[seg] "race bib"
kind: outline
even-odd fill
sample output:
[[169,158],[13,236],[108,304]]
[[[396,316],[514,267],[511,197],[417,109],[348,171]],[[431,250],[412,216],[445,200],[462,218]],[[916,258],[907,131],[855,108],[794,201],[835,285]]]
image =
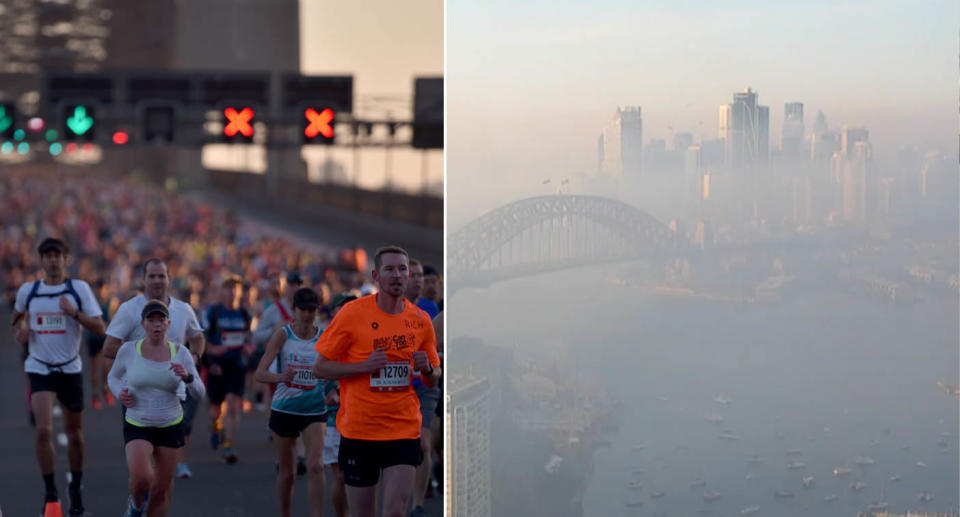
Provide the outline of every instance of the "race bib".
[[388,361],[385,366],[378,371],[370,374],[370,390],[380,392],[388,392],[408,390],[410,385],[411,367],[409,361]]
[[65,334],[66,330],[67,316],[63,313],[38,313],[34,316],[32,328],[39,334]]
[[234,348],[244,345],[246,336],[244,331],[221,331],[221,345]]
[[318,380],[313,374],[311,365],[289,364],[288,367],[294,370],[295,374],[293,379],[289,385],[290,387],[306,391],[313,390],[316,386]]

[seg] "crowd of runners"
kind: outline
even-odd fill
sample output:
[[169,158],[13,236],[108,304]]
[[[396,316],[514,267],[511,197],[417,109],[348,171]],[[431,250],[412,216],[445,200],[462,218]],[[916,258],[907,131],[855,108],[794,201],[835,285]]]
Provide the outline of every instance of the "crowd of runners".
[[[156,187],[127,180],[65,179],[39,174],[0,176],[0,282],[11,311],[11,335],[23,348],[26,401],[43,487],[41,515],[62,506],[66,515],[84,515],[83,492],[84,438],[82,417],[86,399],[94,410],[117,411],[117,426],[122,428],[129,482],[127,493],[116,496],[128,516],[167,516],[174,480],[194,478],[187,453],[197,413],[209,419],[209,446],[228,465],[242,460],[235,439],[241,417],[262,419],[265,446],[276,449],[276,490],[279,515],[290,516],[296,475],[306,476],[310,515],[322,515],[329,477],[332,487],[331,500],[336,516],[375,516],[378,499],[386,516],[425,515],[423,504],[443,475],[431,467],[442,455],[441,355],[442,287],[438,269],[414,259],[401,247],[383,246],[368,258],[364,249],[304,248],[281,238],[249,234],[230,213],[190,201]],[[63,414],[70,474],[65,494],[56,485],[53,416],[58,401]],[[88,382],[84,382],[83,355],[89,360]]]

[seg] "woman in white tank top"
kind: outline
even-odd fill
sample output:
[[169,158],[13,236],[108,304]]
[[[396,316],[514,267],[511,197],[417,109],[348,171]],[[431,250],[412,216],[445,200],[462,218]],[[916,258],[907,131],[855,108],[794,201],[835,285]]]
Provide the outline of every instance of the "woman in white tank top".
[[126,408],[123,427],[127,463],[130,474],[129,485],[130,494],[126,517],[139,517],[145,514],[145,501],[148,495],[154,515],[165,516],[170,502],[171,486],[180,447],[184,446],[183,411],[180,400],[186,389],[195,399],[201,399],[206,393],[190,352],[184,347],[165,340],[165,334],[170,324],[168,307],[160,301],[150,301],[141,311],[141,322],[147,337],[138,341],[125,343],[118,352],[108,378],[109,388]]
[[[294,487],[295,445],[297,437],[302,434],[307,451],[308,492],[312,517],[322,516],[324,495],[326,486],[322,458],[326,428],[326,409],[321,381],[313,375],[312,367],[317,355],[314,346],[322,330],[315,324],[320,303],[316,292],[308,288],[296,290],[293,299],[293,323],[276,330],[267,343],[266,349],[255,374],[255,381],[278,384],[272,402],[269,426],[274,434],[273,439],[278,455],[278,470],[277,485],[282,517],[290,517]],[[267,370],[279,358],[279,375]]]

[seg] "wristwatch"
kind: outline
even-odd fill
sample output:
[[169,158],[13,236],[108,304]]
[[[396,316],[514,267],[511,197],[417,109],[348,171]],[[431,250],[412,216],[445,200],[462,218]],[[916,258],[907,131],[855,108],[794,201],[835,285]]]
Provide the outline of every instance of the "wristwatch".
[[184,378],[183,377],[183,381],[187,384],[191,384],[194,380],[194,376],[192,374],[188,374],[188,376]]

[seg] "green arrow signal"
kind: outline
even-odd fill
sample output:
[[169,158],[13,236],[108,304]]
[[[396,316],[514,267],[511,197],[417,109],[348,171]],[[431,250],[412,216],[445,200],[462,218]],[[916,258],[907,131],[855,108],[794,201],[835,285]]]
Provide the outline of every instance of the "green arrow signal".
[[66,124],[70,131],[79,136],[85,134],[94,124],[94,119],[87,116],[85,106],[76,106],[74,110],[74,114],[66,120]]
[[6,115],[6,106],[0,106],[0,133],[6,131],[13,123],[13,117]]

